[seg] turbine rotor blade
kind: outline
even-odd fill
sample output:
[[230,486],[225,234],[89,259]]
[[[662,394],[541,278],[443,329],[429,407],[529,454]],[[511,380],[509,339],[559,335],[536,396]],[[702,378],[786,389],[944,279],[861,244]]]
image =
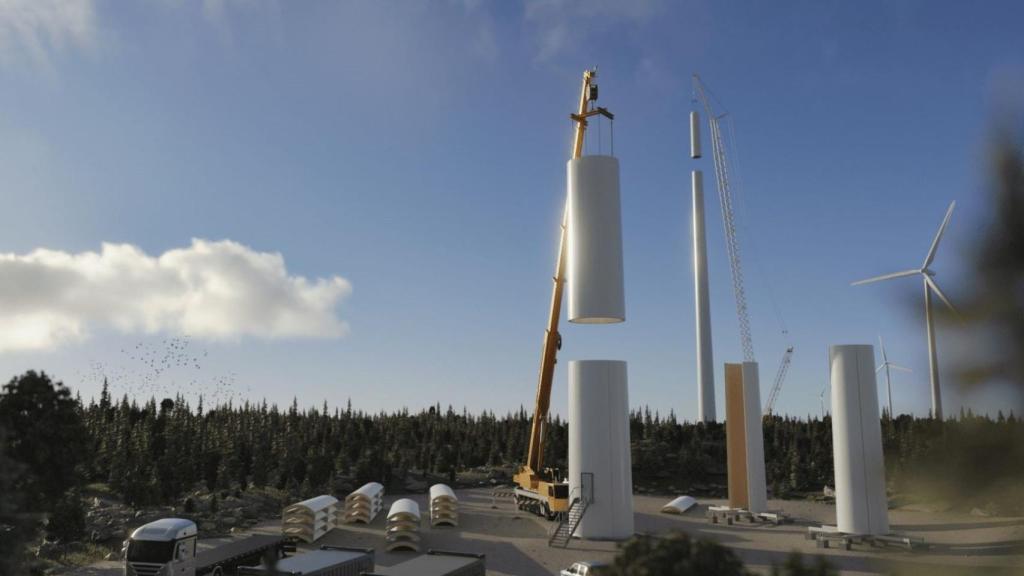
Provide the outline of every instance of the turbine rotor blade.
[[879,333],[879,339],[881,355],[883,359],[883,365],[888,362],[884,346],[881,335]]
[[883,363],[876,368],[876,374],[880,372],[886,365],[886,363]]
[[906,367],[901,366],[893,364],[890,363],[889,365],[891,369],[907,372],[912,372],[912,370]]
[[945,230],[951,218],[956,203],[954,200],[950,205],[928,252],[922,268],[923,269],[927,268],[933,261],[939,244]]
[[896,278],[910,276],[921,273],[921,270],[917,269],[912,269],[869,278],[857,281],[851,283],[852,286],[876,282]]
[[939,288],[935,282],[930,276],[924,275],[925,281],[930,289],[938,296],[955,315],[959,316],[958,312],[949,300]]

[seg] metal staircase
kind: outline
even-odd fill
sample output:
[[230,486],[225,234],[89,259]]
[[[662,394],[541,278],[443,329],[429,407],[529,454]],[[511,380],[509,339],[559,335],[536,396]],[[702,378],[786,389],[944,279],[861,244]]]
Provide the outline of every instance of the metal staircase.
[[566,514],[561,516],[558,526],[549,539],[549,546],[557,546],[565,548],[579,524],[589,505],[589,500],[577,496],[571,500],[571,504]]

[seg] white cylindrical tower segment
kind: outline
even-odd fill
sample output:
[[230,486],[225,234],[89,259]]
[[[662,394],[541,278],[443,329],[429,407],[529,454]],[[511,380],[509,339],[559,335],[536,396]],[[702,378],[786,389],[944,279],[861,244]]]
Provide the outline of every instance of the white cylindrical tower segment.
[[618,161],[615,157],[592,155],[570,160],[567,165],[569,214],[568,227],[568,320],[577,323],[612,323],[625,321],[625,309],[623,271],[623,256]]
[[889,532],[885,486],[885,474],[873,349],[872,345],[836,345],[829,348],[832,401],[832,422],[835,478],[837,527],[840,532],[864,535],[881,535]]
[[634,529],[627,373],[627,362],[606,360],[583,360],[569,362],[569,481],[571,498],[580,497],[589,501],[588,507],[574,534],[580,538],[621,540],[633,536]]
[[709,292],[709,284],[707,274],[707,258],[702,171],[692,171],[692,235],[694,270],[696,322],[696,349],[698,392],[698,422],[714,422],[716,418],[713,353],[712,349]]
[[699,115],[697,111],[690,111],[690,128],[691,158],[696,159],[702,158],[701,157],[700,124]]

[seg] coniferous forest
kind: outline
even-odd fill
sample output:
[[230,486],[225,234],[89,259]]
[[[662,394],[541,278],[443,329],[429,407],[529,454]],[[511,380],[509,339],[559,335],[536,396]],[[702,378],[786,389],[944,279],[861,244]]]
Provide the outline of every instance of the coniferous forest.
[[[243,405],[193,406],[181,399],[152,399],[141,405],[126,397],[112,400],[105,388],[99,399],[84,404],[43,374],[30,373],[10,381],[0,399],[0,421],[7,429],[7,455],[29,468],[19,483],[31,504],[59,498],[66,482],[105,483],[126,502],[138,506],[171,503],[198,486],[210,490],[268,486],[304,495],[339,492],[340,486],[378,480],[400,490],[402,479],[428,473],[455,478],[464,471],[486,466],[492,478],[505,479],[524,458],[531,416],[524,410],[500,415],[490,412],[473,414],[438,405],[425,410],[370,414],[349,406],[300,409],[296,402],[284,409],[263,402]],[[894,419],[883,417],[882,428],[890,493],[906,492],[909,484],[930,478],[937,497],[946,496],[938,479],[975,487],[974,492],[1000,478],[1024,478],[1024,455],[1020,454],[1024,425],[1014,414],[983,417],[967,413],[943,422],[902,415]],[[691,424],[644,408],[631,413],[634,480],[639,490],[724,495],[726,465],[724,424]],[[775,497],[800,496],[833,485],[831,419],[766,416],[763,424],[768,485]],[[48,426],[46,438],[18,438],[28,427],[13,420],[24,413],[21,404],[40,405],[39,395],[60,394],[58,426]],[[545,463],[566,471],[567,422],[555,416],[546,427]],[[59,470],[58,482],[31,478],[32,468]],[[55,462],[32,462],[49,455]],[[57,444],[46,448],[32,444],[42,442]]]

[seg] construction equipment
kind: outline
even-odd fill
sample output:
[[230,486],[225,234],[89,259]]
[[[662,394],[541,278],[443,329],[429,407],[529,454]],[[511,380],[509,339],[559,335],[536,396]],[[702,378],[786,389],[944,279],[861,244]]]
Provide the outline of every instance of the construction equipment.
[[775,377],[774,382],[767,401],[765,409],[765,412],[768,416],[773,414],[774,407],[779,395],[783,383],[789,368],[794,348],[790,345],[785,351],[779,367]]
[[[561,346],[561,336],[558,331],[565,277],[567,253],[568,201],[563,214],[548,323],[543,340],[541,363],[526,462],[514,476],[516,487],[514,491],[516,504],[519,508],[552,519],[569,511],[569,485],[557,477],[557,471],[543,469],[544,427],[549,411],[551,390],[557,353]],[[585,134],[589,118],[599,115],[613,121],[614,117],[607,109],[595,106],[598,95],[598,85],[594,82],[598,73],[595,69],[584,71],[578,112],[569,116],[576,124],[571,158],[576,159],[582,157]]]
[[729,258],[743,353],[745,362],[755,362],[742,270],[733,207],[733,200],[730,186],[729,173],[720,121],[728,113],[716,114],[708,97],[706,88],[696,73],[693,77],[694,91],[705,109],[710,129],[715,173],[720,202],[727,249]]

